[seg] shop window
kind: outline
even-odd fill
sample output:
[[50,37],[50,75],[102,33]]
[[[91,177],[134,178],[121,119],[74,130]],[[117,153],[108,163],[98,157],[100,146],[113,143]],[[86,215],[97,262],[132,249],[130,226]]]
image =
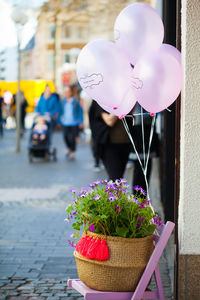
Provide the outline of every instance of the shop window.
[[65,54],[64,57],[64,62],[66,63],[70,63],[70,55],[69,54]]

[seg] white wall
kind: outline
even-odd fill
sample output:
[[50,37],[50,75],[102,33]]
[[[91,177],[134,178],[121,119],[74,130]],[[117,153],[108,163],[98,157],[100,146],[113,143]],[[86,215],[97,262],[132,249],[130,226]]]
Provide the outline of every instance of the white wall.
[[181,110],[181,166],[180,193],[179,216],[179,232],[180,254],[200,254],[200,0],[182,0],[182,54],[184,73],[184,86],[182,95]]

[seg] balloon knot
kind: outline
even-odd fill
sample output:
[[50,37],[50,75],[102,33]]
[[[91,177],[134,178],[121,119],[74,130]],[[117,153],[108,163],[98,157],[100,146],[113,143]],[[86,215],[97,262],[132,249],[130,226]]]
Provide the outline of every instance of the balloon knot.
[[116,108],[118,107],[113,107],[114,110],[118,109]]
[[124,114],[120,116],[119,117],[120,120],[125,117],[125,114]]
[[150,113],[151,118],[152,117],[155,116],[155,113]]

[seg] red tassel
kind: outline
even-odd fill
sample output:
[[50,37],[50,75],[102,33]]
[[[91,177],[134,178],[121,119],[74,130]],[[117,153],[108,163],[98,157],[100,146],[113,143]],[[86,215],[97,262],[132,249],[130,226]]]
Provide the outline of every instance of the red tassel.
[[109,257],[109,252],[108,247],[105,240],[101,240],[101,242],[98,247],[96,253],[96,259],[100,261],[107,260]]
[[96,257],[97,250],[100,244],[101,240],[99,239],[92,239],[86,255],[87,258],[91,259],[95,259]]
[[86,237],[82,237],[78,242],[76,246],[76,251],[79,253],[83,252],[82,251],[83,245],[85,241],[84,242],[85,238]]
[[89,246],[91,242],[91,238],[88,236],[84,236],[86,237],[82,237],[80,241],[77,243],[76,250],[77,252],[84,256],[86,256],[87,251]]

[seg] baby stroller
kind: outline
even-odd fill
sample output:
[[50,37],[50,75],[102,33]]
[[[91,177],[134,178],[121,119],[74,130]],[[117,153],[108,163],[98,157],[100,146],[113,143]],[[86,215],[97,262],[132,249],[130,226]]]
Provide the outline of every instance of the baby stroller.
[[51,145],[51,139],[52,129],[52,125],[50,120],[45,120],[47,127],[46,138],[43,140],[37,139],[39,140],[34,140],[33,137],[33,130],[36,124],[36,121],[34,120],[31,131],[29,139],[28,148],[28,158],[30,163],[32,163],[34,157],[42,158],[46,161],[48,161],[52,158],[55,162],[57,160],[56,151],[57,153],[56,148],[52,148]]

